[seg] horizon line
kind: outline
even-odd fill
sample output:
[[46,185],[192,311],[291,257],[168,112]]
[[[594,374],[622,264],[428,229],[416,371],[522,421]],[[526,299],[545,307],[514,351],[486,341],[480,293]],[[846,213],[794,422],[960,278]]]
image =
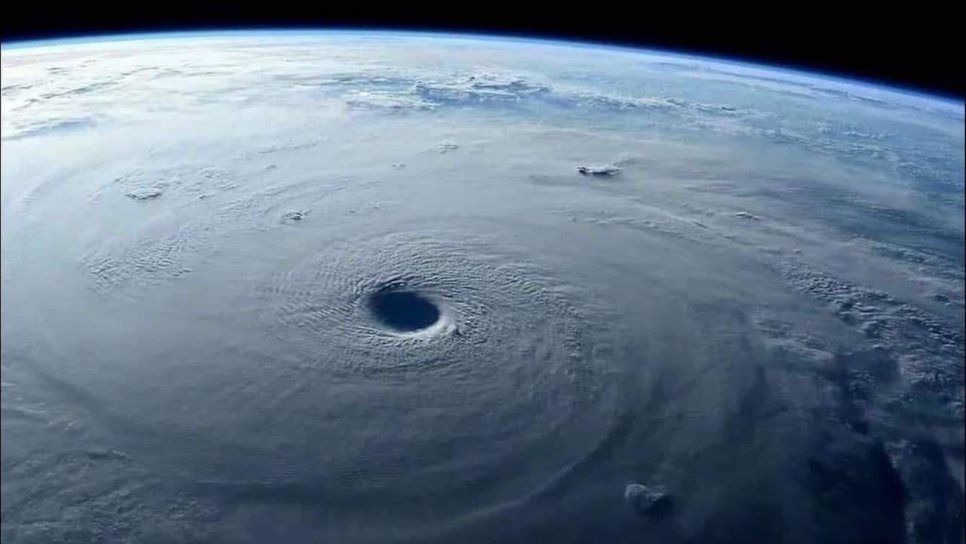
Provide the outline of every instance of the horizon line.
[[208,38],[260,34],[278,35],[295,34],[392,34],[439,38],[458,38],[484,40],[497,40],[622,51],[628,53],[653,54],[734,65],[766,71],[777,71],[800,77],[844,85],[870,88],[875,90],[936,101],[962,107],[966,106],[966,97],[860,76],[811,69],[801,65],[779,64],[747,57],[725,56],[684,47],[673,49],[657,46],[632,45],[615,41],[566,38],[547,35],[526,35],[514,32],[492,31],[480,32],[444,29],[434,30],[365,26],[255,26],[249,27],[242,26],[210,29],[199,28],[177,29],[158,28],[149,30],[92,32],[48,37],[6,40],[0,39],[0,52],[28,48],[91,44],[107,42],[161,40],[183,37]]

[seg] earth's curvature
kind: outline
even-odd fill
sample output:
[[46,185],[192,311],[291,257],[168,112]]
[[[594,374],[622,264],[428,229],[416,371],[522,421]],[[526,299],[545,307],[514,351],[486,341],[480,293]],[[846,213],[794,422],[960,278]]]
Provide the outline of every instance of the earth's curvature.
[[964,104],[860,83],[716,60],[575,44],[441,35],[348,32],[140,36],[84,42],[4,45],[2,64],[2,539],[6,542],[695,542],[881,543],[960,542],[963,526]]

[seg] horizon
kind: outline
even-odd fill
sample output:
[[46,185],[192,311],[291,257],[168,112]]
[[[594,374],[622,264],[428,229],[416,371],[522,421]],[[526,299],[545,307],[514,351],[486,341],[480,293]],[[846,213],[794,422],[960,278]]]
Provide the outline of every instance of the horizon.
[[290,36],[323,37],[322,35],[371,35],[375,37],[398,35],[416,38],[495,41],[587,49],[598,49],[606,51],[659,56],[713,63],[768,73],[777,72],[788,76],[920,99],[956,107],[963,111],[966,106],[966,97],[955,96],[921,88],[837,72],[822,71],[795,65],[771,63],[754,59],[720,55],[686,48],[671,49],[667,48],[636,46],[614,42],[564,38],[539,35],[529,35],[507,32],[470,32],[450,30],[420,30],[393,28],[366,27],[239,27],[220,29],[184,29],[174,30],[162,29],[146,31],[96,33],[0,41],[0,53],[15,50],[78,45],[91,45],[108,43],[157,41],[190,38],[198,39],[265,36]]

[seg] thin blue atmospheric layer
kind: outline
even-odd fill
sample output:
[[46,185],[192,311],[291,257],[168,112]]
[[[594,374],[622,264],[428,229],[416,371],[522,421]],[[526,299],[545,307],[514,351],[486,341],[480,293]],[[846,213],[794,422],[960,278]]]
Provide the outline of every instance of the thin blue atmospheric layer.
[[965,103],[962,97],[949,96],[919,88],[895,85],[849,75],[814,71],[786,65],[766,63],[734,57],[726,57],[693,50],[673,50],[651,47],[636,47],[618,43],[564,39],[551,36],[527,36],[510,33],[488,33],[452,32],[447,30],[431,31],[415,31],[406,29],[367,27],[350,28],[346,27],[292,28],[272,28],[192,30],[164,29],[132,33],[107,33],[7,41],[0,44],[3,49],[76,45],[110,42],[198,38],[302,36],[313,37],[347,36],[356,37],[377,37],[384,39],[391,37],[491,41],[589,49],[599,49],[611,52],[620,51],[633,54],[649,54],[765,71],[775,74],[852,87],[862,87],[872,90],[928,100],[963,109]]

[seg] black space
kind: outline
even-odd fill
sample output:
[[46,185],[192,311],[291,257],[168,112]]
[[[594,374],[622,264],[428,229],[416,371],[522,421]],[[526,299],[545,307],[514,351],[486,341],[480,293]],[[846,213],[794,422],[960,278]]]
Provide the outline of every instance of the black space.
[[866,80],[959,99],[964,96],[961,56],[962,19],[958,14],[923,5],[889,8],[884,4],[850,14],[845,3],[831,8],[810,4],[785,4],[744,10],[706,7],[698,2],[669,7],[629,2],[608,5],[600,2],[545,3],[529,8],[526,4],[454,3],[423,6],[414,3],[366,4],[366,9],[304,3],[301,8],[286,10],[277,3],[179,5],[167,2],[97,9],[88,3],[53,5],[37,4],[34,9],[5,10],[2,25],[2,41],[148,31],[260,28],[383,28],[431,31],[456,31],[592,41],[720,56],[789,67]]

